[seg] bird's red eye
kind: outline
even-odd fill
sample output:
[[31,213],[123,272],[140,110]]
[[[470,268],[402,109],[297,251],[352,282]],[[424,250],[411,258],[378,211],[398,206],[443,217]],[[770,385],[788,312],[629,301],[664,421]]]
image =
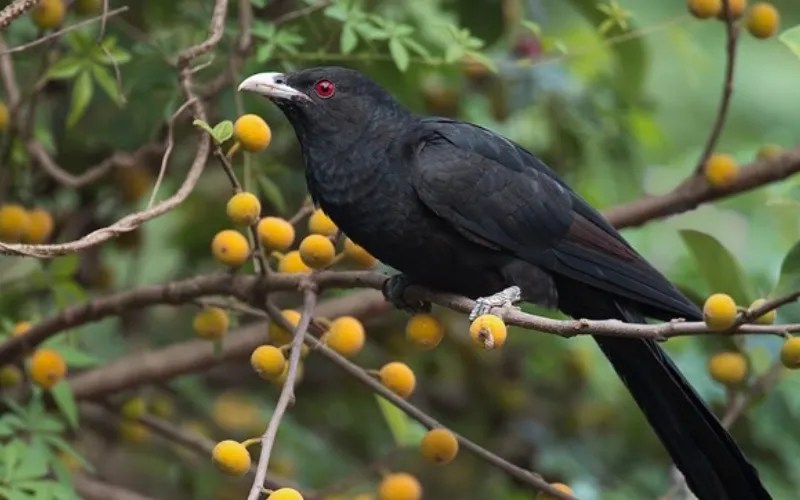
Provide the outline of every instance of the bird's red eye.
[[331,81],[327,80],[321,80],[316,83],[314,88],[316,93],[320,98],[324,98],[326,99],[332,97],[335,91],[335,85]]

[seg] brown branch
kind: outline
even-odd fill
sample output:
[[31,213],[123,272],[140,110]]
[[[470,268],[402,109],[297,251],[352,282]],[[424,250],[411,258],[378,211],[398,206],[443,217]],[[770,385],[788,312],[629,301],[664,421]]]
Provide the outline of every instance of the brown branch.
[[72,477],[73,483],[76,491],[84,500],[152,500],[152,498],[123,488],[122,487],[103,482],[86,474],[79,473]]
[[177,120],[187,108],[194,105],[195,100],[188,100],[181,105],[172,115],[167,124],[167,130],[166,147],[162,159],[158,175],[152,191],[151,196],[148,202],[147,209],[151,208],[156,199],[157,193],[163,180],[172,151],[174,147],[174,127]]
[[41,0],[14,0],[11,4],[5,7],[0,13],[0,31],[4,30],[7,27],[16,19],[28,11],[31,10],[38,5]]

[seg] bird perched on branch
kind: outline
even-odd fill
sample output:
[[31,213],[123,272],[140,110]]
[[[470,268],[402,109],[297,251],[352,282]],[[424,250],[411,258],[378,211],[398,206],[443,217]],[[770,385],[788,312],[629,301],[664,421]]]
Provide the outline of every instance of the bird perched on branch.
[[[319,67],[288,73],[257,73],[243,80],[238,89],[267,96],[280,108],[293,126],[303,152],[309,193],[346,235],[384,262],[402,272],[388,279],[383,294],[400,308],[424,308],[430,304],[410,304],[402,298],[405,288],[412,284],[471,297],[478,303],[471,317],[520,301],[560,310],[574,318],[613,319],[642,324],[647,316],[665,321],[675,318],[701,320],[701,311],[635,251],[607,221],[540,160],[519,145],[480,126],[449,119],[415,115],[398,103],[385,89],[357,71],[338,67]],[[594,337],[648,420],[692,490],[700,500],[770,499],[755,469],[659,345],[652,340],[604,336]]]

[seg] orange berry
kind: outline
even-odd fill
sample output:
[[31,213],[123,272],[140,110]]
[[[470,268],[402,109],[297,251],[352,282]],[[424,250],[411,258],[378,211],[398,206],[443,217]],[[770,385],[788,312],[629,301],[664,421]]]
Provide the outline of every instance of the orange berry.
[[[746,9],[747,5],[747,0],[728,0],[732,20],[739,19],[744,13]],[[723,20],[725,19],[725,14],[724,7],[722,7],[718,15],[717,14],[718,19]]]
[[[279,346],[291,343],[293,338],[293,332],[289,332],[281,326],[271,320],[268,324],[267,331],[269,342]],[[294,327],[298,326],[301,316],[301,315],[298,311],[286,309],[282,311],[283,317]]]
[[42,209],[35,209],[28,212],[28,217],[29,223],[26,231],[22,238],[26,243],[33,244],[41,244],[46,242],[50,237],[54,228],[54,222],[50,213]]
[[11,332],[13,336],[18,336],[23,335],[29,331],[32,327],[31,323],[27,321],[20,321],[14,325]]
[[17,204],[9,204],[0,206],[0,240],[7,242],[16,242],[21,241],[28,231],[30,223],[29,214],[23,207]]
[[31,18],[36,27],[41,30],[50,30],[59,27],[62,23],[65,16],[66,6],[63,0],[41,0],[37,6],[31,11]]
[[229,326],[229,318],[227,313],[224,309],[217,307],[205,307],[194,316],[193,323],[193,328],[197,336],[203,339],[210,340],[216,340],[220,339],[227,333]]
[[384,365],[379,371],[379,378],[384,385],[393,392],[402,398],[407,398],[413,393],[416,383],[416,379],[413,371],[405,363],[399,362],[391,362]]
[[458,440],[452,432],[443,428],[436,428],[428,431],[423,437],[420,446],[421,454],[428,460],[436,464],[442,465],[451,462],[457,455],[459,448]]
[[29,372],[31,379],[35,384],[44,389],[50,389],[65,377],[67,372],[67,367],[63,357],[54,350],[47,348],[39,348],[32,356],[30,361]]
[[295,229],[287,220],[276,217],[269,216],[260,220],[257,227],[257,232],[260,240],[265,247],[270,250],[281,251],[288,250],[293,244],[295,237]]
[[748,364],[746,359],[741,353],[735,352],[722,352],[711,357],[708,363],[708,371],[713,380],[721,384],[728,386],[734,386],[739,384],[746,379],[748,371]]
[[698,19],[706,19],[718,16],[722,10],[722,0],[688,0],[687,6],[691,14]]
[[[570,487],[565,484],[556,482],[557,483],[551,483],[550,486],[561,492],[573,495],[573,491]],[[558,500],[554,496],[544,492],[540,492],[536,497],[536,500]]]
[[757,2],[749,11],[745,22],[747,29],[752,36],[759,39],[766,39],[775,35],[779,29],[780,17],[778,10],[772,4],[765,2]]
[[360,268],[365,269],[369,269],[375,266],[378,260],[365,249],[348,238],[344,242],[343,252],[346,257]]
[[219,469],[227,474],[234,476],[243,476],[248,472],[251,465],[251,458],[249,453],[245,447],[240,443],[232,440],[224,440],[216,444],[212,451],[212,460]]
[[306,265],[313,269],[320,269],[328,266],[333,262],[336,253],[334,245],[328,237],[318,234],[311,234],[304,238],[300,244],[299,249],[299,253],[302,260]]
[[226,213],[233,223],[239,226],[249,226],[254,224],[259,220],[261,209],[261,203],[257,196],[249,192],[241,192],[233,195],[226,204]]
[[267,148],[271,141],[271,132],[270,128],[262,118],[254,114],[245,114],[238,118],[234,124],[234,136],[244,150],[251,152],[258,152]]
[[338,230],[338,228],[334,222],[326,215],[322,209],[318,209],[313,212],[309,218],[308,223],[309,232],[313,234],[319,234],[325,236],[332,236],[336,234]]
[[224,230],[217,233],[213,239],[211,244],[212,254],[218,262],[231,267],[238,267],[244,264],[247,260],[250,254],[250,247],[247,238],[239,232],[234,230]]
[[704,320],[709,329],[716,331],[724,331],[730,328],[735,324],[737,317],[737,309],[735,301],[728,294],[717,293],[708,297],[703,307],[703,312]]
[[365,332],[362,323],[354,317],[350,316],[343,316],[334,320],[331,324],[329,330],[325,335],[324,340],[328,347],[345,357],[349,358],[355,356],[363,348],[365,341]]
[[444,328],[436,317],[428,314],[416,314],[410,318],[406,326],[405,332],[408,339],[420,348],[426,350],[436,347],[441,341],[444,335]]
[[303,261],[299,251],[292,251],[285,254],[280,260],[278,264],[278,272],[284,273],[295,274],[309,273],[313,270]]
[[792,369],[796,369],[800,368],[800,337],[790,337],[784,341],[780,353],[780,358],[783,365],[787,368]]
[[384,477],[380,483],[378,489],[378,494],[379,500],[420,500],[422,497],[422,487],[419,481],[413,475],[406,473],[393,473]]
[[296,490],[292,488],[281,488],[274,491],[267,497],[267,500],[303,500],[303,496]]
[[475,343],[480,347],[489,350],[499,348],[505,343],[507,336],[507,329],[505,324],[502,319],[497,316],[490,314],[485,314],[476,318],[470,325],[470,335]]
[[283,372],[287,364],[287,361],[283,352],[277,347],[269,345],[263,345],[258,347],[252,352],[250,360],[253,368],[263,379],[271,379],[280,376]]
[[727,186],[737,178],[739,168],[735,160],[731,155],[719,153],[714,153],[708,159],[705,165],[704,170],[706,180],[712,187],[719,188]]

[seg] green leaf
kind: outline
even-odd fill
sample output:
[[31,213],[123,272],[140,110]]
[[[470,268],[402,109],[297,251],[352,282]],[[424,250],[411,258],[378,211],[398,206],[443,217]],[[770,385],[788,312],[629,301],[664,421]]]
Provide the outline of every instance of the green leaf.
[[750,286],[739,264],[731,253],[717,240],[708,234],[692,230],[681,230],[680,234],[684,242],[689,249],[697,263],[700,272],[709,286],[711,293],[728,293],[738,304],[746,306],[752,302],[753,296]]
[[459,45],[453,44],[449,45],[445,53],[445,63],[451,64],[459,60],[463,57],[465,53],[465,49]]
[[67,381],[63,380],[51,388],[50,392],[58,408],[69,424],[74,429],[78,429],[78,408],[72,391]]
[[87,301],[87,295],[83,287],[73,280],[59,282],[54,285],[53,290],[57,304],[61,307],[65,307],[68,305],[81,303]]
[[497,67],[494,61],[482,53],[481,52],[468,50],[467,53],[470,56],[475,60],[487,67],[491,71],[495,73],[497,72]]
[[358,39],[356,33],[349,24],[345,24],[342,29],[340,37],[340,51],[344,54],[348,54],[352,52],[356,47],[358,43]]
[[63,432],[65,427],[62,421],[47,414],[43,414],[29,420],[29,430],[34,433],[59,433]]
[[14,481],[35,479],[40,478],[48,474],[48,451],[43,445],[40,439],[28,444],[13,476]]
[[53,259],[48,267],[48,273],[53,280],[58,281],[65,279],[72,279],[78,270],[79,264],[79,258],[77,253],[72,253]]
[[122,106],[125,100],[124,97],[121,93],[116,81],[109,70],[101,66],[96,66],[92,66],[92,73],[95,81],[109,98],[118,106]]
[[538,23],[528,20],[522,20],[521,23],[522,27],[528,30],[536,36],[541,38],[542,31],[541,27]]
[[783,31],[777,39],[786,46],[796,57],[800,58],[800,24],[789,29]]
[[230,139],[233,135],[233,122],[230,120],[226,120],[221,122],[220,122],[214,127],[212,131],[212,135],[217,143],[221,144]]
[[800,289],[800,242],[797,242],[786,254],[782,262],[778,282],[770,296],[776,297],[790,293],[796,290]]
[[397,445],[401,447],[417,445],[426,431],[426,428],[416,421],[407,416],[404,412],[379,395],[375,395],[376,400]]
[[67,128],[72,128],[80,119],[84,115],[93,95],[93,83],[88,71],[82,71],[76,78],[73,85],[70,109],[66,124]]
[[279,213],[283,214],[286,212],[287,206],[285,199],[282,192],[277,184],[272,179],[265,175],[263,175],[258,177],[259,186],[264,196],[275,208]]
[[66,363],[69,367],[80,368],[92,367],[97,366],[103,363],[102,360],[90,354],[71,345],[66,344],[53,348],[62,355]]
[[20,439],[14,439],[3,446],[2,454],[4,478],[4,482],[8,483],[12,481],[15,475],[15,469],[20,459],[24,454],[26,447],[26,443]]
[[257,62],[261,63],[265,62],[270,59],[273,53],[276,45],[272,42],[268,42],[261,45],[258,49],[256,53],[256,58]]
[[432,59],[429,51],[422,45],[413,39],[411,38],[404,38],[403,43],[407,48],[416,53],[420,56],[427,61],[429,61]]
[[213,139],[214,137],[214,132],[212,128],[204,121],[199,119],[195,119],[193,122],[193,125],[206,131]]
[[262,8],[266,7],[266,0],[250,0],[251,5],[252,5],[258,8]]
[[80,464],[83,469],[90,473],[94,473],[95,471],[94,467],[84,456],[79,453],[65,440],[59,436],[53,435],[48,435],[41,438],[46,442],[50,443],[53,448],[61,451],[75,458]]
[[348,12],[342,4],[337,2],[333,4],[328,7],[323,11],[324,15],[333,19],[343,22],[347,21],[348,17]]
[[396,65],[400,71],[405,72],[409,65],[409,55],[407,49],[400,40],[396,38],[389,39],[389,47],[391,55]]
[[46,75],[47,79],[68,79],[74,77],[84,66],[84,61],[71,57],[66,57],[59,60],[50,67]]

